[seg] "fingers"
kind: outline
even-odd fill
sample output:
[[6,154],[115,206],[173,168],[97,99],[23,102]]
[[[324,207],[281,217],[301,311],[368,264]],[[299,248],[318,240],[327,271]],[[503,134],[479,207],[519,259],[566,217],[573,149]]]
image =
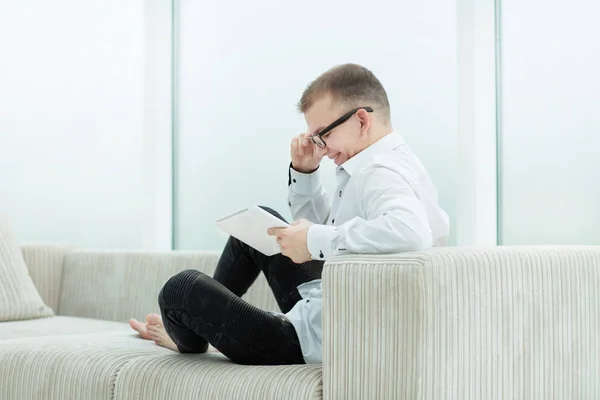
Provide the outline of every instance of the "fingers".
[[285,229],[288,229],[286,228],[269,228],[267,232],[268,234],[272,236],[276,236],[276,242],[279,246],[283,253],[287,247],[288,246],[283,244],[283,236],[285,233]]
[[287,228],[269,228],[267,231],[268,235],[273,236],[281,236],[281,233]]
[[303,147],[307,150],[312,151],[313,147],[314,144],[310,138],[310,135],[306,134],[303,134],[302,137],[301,142]]
[[310,135],[309,136],[307,133],[299,135],[299,144],[302,149],[303,154],[307,154],[308,155],[312,154],[313,147],[313,143],[310,139]]
[[292,160],[292,164],[297,171],[309,173],[315,170],[318,166],[320,161],[326,152],[316,150],[322,150],[310,139],[310,135],[304,133],[294,137],[291,142],[290,151]]
[[293,138],[291,144],[291,152],[300,156],[309,155],[312,151],[312,143],[310,139],[308,134],[303,133]]

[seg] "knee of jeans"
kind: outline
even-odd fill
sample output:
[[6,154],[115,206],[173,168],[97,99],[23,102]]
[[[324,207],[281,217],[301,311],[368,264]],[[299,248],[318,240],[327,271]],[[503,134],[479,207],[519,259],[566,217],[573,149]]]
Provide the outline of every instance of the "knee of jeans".
[[177,308],[182,306],[182,300],[186,297],[189,290],[196,279],[200,276],[206,275],[199,271],[189,269],[178,273],[170,278],[165,284],[159,292],[158,301],[161,310],[167,308]]
[[286,220],[276,211],[268,207],[264,206],[258,206],[261,208],[278,218],[283,221],[286,222]]

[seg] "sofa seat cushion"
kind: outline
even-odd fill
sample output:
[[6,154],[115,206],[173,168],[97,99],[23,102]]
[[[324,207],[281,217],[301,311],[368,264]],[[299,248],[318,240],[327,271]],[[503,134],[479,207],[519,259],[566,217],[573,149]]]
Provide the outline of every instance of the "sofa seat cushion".
[[119,331],[128,332],[135,335],[127,323],[116,322],[76,317],[71,317],[57,316],[55,317],[43,318],[31,320],[3,322],[0,323],[0,340],[17,339],[30,337],[60,335],[69,335],[89,333],[96,333],[112,331]]
[[129,361],[137,357],[154,354],[167,354],[172,352],[156,345],[151,341],[139,339],[134,333],[125,333],[122,329],[101,333],[53,336],[43,336],[20,339],[12,339],[0,341],[0,399],[29,399],[33,400],[60,399],[71,399],[106,400],[114,398],[114,382],[119,371]]
[[322,374],[320,365],[260,366],[247,366],[234,364],[220,353],[208,353],[200,355],[174,354],[156,355],[138,358],[127,363],[118,374],[116,382],[115,399],[125,400],[204,399],[218,399],[229,400],[254,399],[258,400],[273,399],[289,400],[312,399],[322,399]]
[[[73,318],[69,322],[74,329],[86,327],[97,333],[53,335],[0,340],[0,399],[29,399],[33,400],[60,399],[145,399],[258,399],[318,399],[322,398],[321,366],[296,365],[292,366],[243,366],[232,363],[219,353],[210,353],[194,355],[182,355],[160,347],[150,341],[141,339],[124,324],[88,321],[79,325],[80,319]],[[57,321],[46,320],[50,329],[58,333]],[[4,332],[8,323],[1,323],[0,330]],[[116,328],[98,333],[102,326],[106,329]],[[12,327],[11,332],[17,332],[17,327]],[[28,331],[21,326],[21,332]]]

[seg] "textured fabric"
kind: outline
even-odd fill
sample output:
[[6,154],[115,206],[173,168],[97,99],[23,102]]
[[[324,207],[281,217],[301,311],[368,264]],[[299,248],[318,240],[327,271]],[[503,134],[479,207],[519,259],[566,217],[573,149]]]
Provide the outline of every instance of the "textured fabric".
[[[84,317],[115,321],[126,321],[130,318],[144,319],[148,312],[159,312],[158,301],[158,293],[168,279],[177,273],[187,269],[195,269],[212,275],[220,255],[218,252],[181,252],[159,253],[92,251],[75,250],[66,254],[64,264],[59,310],[59,315]],[[262,274],[244,298],[253,305],[268,310],[277,310],[277,305]]]
[[120,370],[115,385],[115,399],[122,400],[208,399],[213,400],[316,400],[322,398],[321,370],[320,366],[293,365],[289,366],[244,366],[231,363],[223,355],[207,353],[200,355],[177,355],[157,356],[138,358],[128,363]]
[[221,283],[205,274],[195,270],[186,270],[172,277],[161,290],[159,297],[162,319],[166,332],[182,353],[205,353],[209,343],[235,363],[247,365],[265,365],[304,364],[302,353],[298,339],[293,327],[288,320],[252,306],[233,293]]
[[39,293],[46,305],[53,309],[56,314],[58,311],[58,304],[59,300],[64,256],[69,249],[63,246],[47,245],[27,245],[21,247],[22,254],[32,280]]
[[220,354],[181,355],[155,345],[153,342],[139,339],[132,333],[115,331],[95,334],[52,336],[13,340],[0,340],[0,399],[13,400],[82,399],[90,400],[129,399],[224,399],[321,399],[321,368],[302,366],[251,367],[235,365]]
[[323,285],[324,301],[323,376],[326,399],[598,399],[600,393],[600,247],[500,247],[491,249],[448,248],[393,256],[350,256],[332,260],[325,265]]
[[34,285],[30,277],[20,249],[17,244],[7,220],[0,217],[0,321],[22,320],[52,316],[53,312],[49,307],[45,305]]
[[132,333],[116,332],[96,334],[51,336],[13,340],[0,341],[0,399],[15,400],[83,399],[88,400],[107,400],[114,399],[114,383],[118,373],[128,361],[140,356],[173,354],[172,351],[156,346],[153,342],[139,339]]
[[135,334],[131,329],[127,323],[89,319],[85,318],[56,316],[31,320],[4,322],[0,324],[0,341],[4,340],[44,336],[69,335],[75,335],[87,333],[96,333],[112,331],[121,331],[130,334]]

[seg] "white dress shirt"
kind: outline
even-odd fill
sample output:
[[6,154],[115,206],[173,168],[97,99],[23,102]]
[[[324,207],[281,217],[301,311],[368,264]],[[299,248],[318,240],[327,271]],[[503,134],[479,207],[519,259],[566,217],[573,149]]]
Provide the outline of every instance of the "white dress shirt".
[[[449,233],[448,215],[439,207],[437,192],[425,168],[400,135],[392,132],[336,168],[337,184],[332,205],[320,181],[318,170],[310,174],[300,173],[290,168],[290,180],[288,200],[294,221],[303,218],[315,223],[308,230],[308,248],[314,260],[324,260],[336,255],[366,253],[375,254],[417,251],[436,246],[446,245]],[[304,358],[307,363],[322,363],[322,294],[321,279],[298,285],[299,294],[303,297],[285,316],[293,325],[298,335]]]

